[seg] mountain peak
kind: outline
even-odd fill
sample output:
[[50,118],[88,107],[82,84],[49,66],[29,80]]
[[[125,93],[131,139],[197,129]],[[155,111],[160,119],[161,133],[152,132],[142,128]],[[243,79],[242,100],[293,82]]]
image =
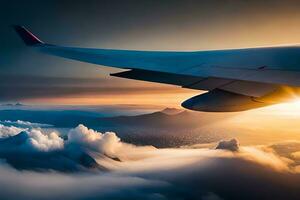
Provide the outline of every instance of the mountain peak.
[[163,109],[161,112],[168,115],[174,115],[179,113],[183,111],[182,109],[172,108],[166,107],[168,108]]
[[20,107],[25,105],[19,102],[15,103],[11,103],[1,104],[0,106],[10,106],[15,107],[13,106]]
[[15,145],[20,145],[24,143],[25,143],[25,142],[29,137],[27,132],[23,131],[18,134],[17,135],[6,138],[2,138],[0,141],[0,143],[2,146],[5,145],[10,145],[8,146]]

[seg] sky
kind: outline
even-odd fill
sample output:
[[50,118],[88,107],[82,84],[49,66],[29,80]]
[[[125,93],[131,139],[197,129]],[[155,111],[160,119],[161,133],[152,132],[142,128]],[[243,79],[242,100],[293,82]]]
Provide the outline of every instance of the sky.
[[0,41],[0,51],[1,55],[0,64],[0,86],[2,93],[0,102],[20,102],[28,104],[75,105],[138,104],[156,105],[178,107],[183,100],[202,92],[178,87],[110,77],[109,73],[118,71],[118,70],[41,54],[26,47],[14,32],[11,26],[15,24],[24,25],[46,42],[60,45],[85,47],[148,50],[192,50],[215,49],[247,47],[300,43],[299,10],[300,1],[268,1],[244,1],[232,0],[218,1],[214,0],[204,1],[178,1],[174,0],[158,1],[119,0],[95,1],[90,0],[84,1],[33,1],[1,0],[0,25],[1,34]]

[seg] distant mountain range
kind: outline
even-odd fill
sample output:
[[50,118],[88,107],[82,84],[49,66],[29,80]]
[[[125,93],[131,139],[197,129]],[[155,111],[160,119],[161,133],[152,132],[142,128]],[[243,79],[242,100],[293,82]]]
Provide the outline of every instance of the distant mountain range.
[[187,127],[198,127],[204,125],[210,124],[227,118],[233,115],[228,114],[224,115],[220,114],[205,113],[193,112],[179,109],[171,108],[166,108],[164,110],[147,114],[138,115],[134,116],[124,116],[108,117],[104,117],[96,113],[84,111],[70,110],[57,111],[39,110],[0,110],[0,120],[5,120],[18,121],[16,120],[28,121],[36,123],[50,124],[56,127],[65,128],[77,126],[79,124],[83,124],[90,127],[100,127],[123,126],[133,126],[142,127],[140,126],[148,127],[166,127],[170,128]]
[[6,120],[15,121],[19,120],[33,122],[33,123],[37,123],[50,124],[56,127],[72,127],[76,126],[81,123],[86,124],[95,124],[97,123],[97,119],[102,116],[100,114],[86,111],[70,110],[36,110],[12,109],[10,110],[0,110],[0,120]]
[[105,117],[95,113],[75,110],[55,111],[46,111],[38,110],[34,111],[30,110],[0,110],[0,120],[9,120],[14,121],[19,120],[28,121],[36,123],[50,124],[57,128],[73,128],[79,124],[83,124],[88,127],[102,132],[109,131],[115,131],[124,141],[136,144],[151,145],[158,147],[171,147],[185,145],[195,143],[202,143],[216,141],[224,138],[224,134],[208,132],[205,127],[211,126],[215,123],[219,123],[235,115],[232,113],[228,114],[195,112],[172,108],[167,108],[157,112],[133,116],[127,116]]
[[139,127],[146,127],[167,128],[171,128],[175,129],[180,128],[186,128],[199,127],[213,123],[227,118],[231,115],[225,115],[206,113],[193,112],[189,111],[172,108],[166,108],[164,110],[152,113],[134,116],[126,116],[110,117],[104,118],[106,117],[99,118],[99,123],[106,124]]
[[0,106],[17,106],[15,107],[26,106],[23,104],[18,102],[16,103],[11,103],[1,104]]

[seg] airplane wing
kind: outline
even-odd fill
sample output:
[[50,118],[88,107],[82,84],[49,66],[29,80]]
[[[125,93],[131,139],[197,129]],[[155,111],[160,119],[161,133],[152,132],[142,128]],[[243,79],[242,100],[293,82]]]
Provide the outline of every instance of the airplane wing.
[[57,56],[104,66],[114,67],[127,70],[122,72],[111,74],[112,76],[154,82],[176,85],[186,88],[209,91],[208,93],[202,94],[183,102],[182,106],[189,109],[203,111],[222,112],[239,111],[271,105],[286,100],[286,98],[278,98],[286,95],[281,86],[287,86],[291,88],[300,86],[300,73],[297,67],[300,63],[300,50],[299,46],[237,49],[183,52],[169,51],[145,51],[125,50],[99,49],[67,47],[48,44],[43,42],[25,28],[20,26],[15,26],[15,29],[27,46],[31,46],[45,53]]

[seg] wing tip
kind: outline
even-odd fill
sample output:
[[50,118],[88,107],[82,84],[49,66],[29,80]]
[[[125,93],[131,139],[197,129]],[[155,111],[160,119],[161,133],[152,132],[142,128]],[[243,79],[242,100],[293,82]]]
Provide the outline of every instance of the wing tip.
[[39,44],[44,44],[44,42],[42,41],[36,36],[28,30],[23,26],[17,25],[13,25],[13,27],[14,29],[21,38],[25,44],[29,46],[33,46]]

